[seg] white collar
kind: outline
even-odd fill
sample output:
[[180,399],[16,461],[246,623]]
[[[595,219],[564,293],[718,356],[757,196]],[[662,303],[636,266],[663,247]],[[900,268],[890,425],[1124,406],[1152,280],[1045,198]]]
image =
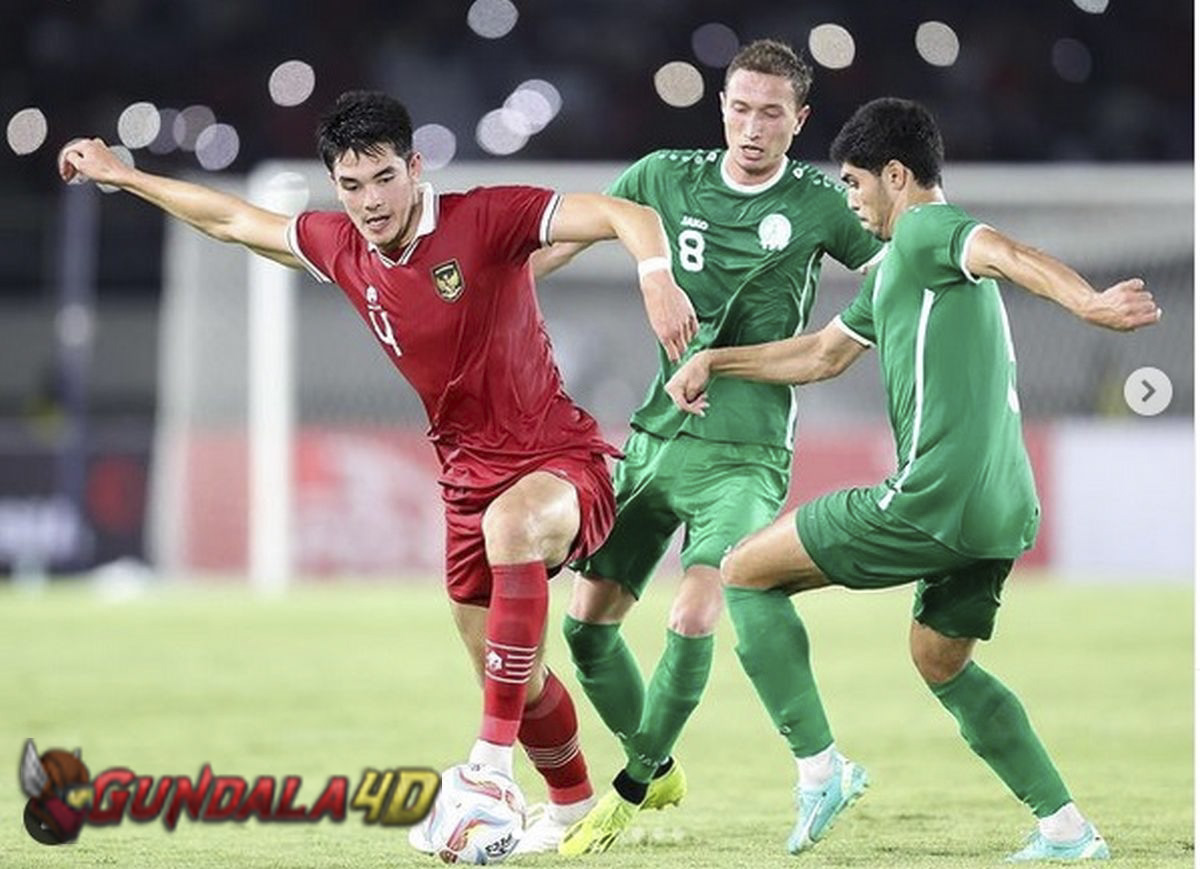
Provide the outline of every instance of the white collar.
[[377,254],[384,265],[390,268],[407,262],[415,248],[421,238],[430,234],[436,229],[437,221],[439,200],[436,192],[430,183],[425,182],[418,185],[418,190],[421,196],[422,210],[414,238],[405,247],[397,260],[392,260],[386,255],[372,242],[368,242],[368,247]]
[[755,194],[765,191],[774,185],[783,177],[787,170],[789,161],[785,154],[781,162],[780,167],[772,177],[760,183],[752,185],[741,184],[733,179],[727,168],[727,160],[732,159],[728,148],[720,162],[720,168],[722,179],[728,187],[737,192],[751,194]]

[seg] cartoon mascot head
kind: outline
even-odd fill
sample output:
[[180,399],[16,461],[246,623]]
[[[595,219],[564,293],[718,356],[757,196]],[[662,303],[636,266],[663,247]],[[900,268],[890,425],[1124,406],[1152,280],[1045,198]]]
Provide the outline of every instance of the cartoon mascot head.
[[20,764],[20,779],[23,792],[30,797],[24,812],[25,826],[32,837],[43,844],[52,845],[71,842],[77,838],[88,812],[93,796],[93,788],[89,781],[89,771],[81,759],[81,752],[78,748],[74,753],[52,748],[39,757],[33,739],[27,739]]

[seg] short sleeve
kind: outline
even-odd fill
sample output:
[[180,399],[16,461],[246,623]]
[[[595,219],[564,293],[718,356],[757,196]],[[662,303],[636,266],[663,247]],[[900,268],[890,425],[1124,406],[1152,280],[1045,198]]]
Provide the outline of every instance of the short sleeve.
[[648,181],[653,165],[658,159],[659,152],[655,152],[644,157],[626,169],[606,190],[606,194],[644,205],[648,204]]
[[864,280],[857,295],[850,305],[837,316],[834,321],[840,329],[857,342],[869,347],[874,346],[876,341],[876,335],[873,316],[873,296],[880,269],[876,265]]
[[951,236],[949,251],[949,260],[965,278],[973,283],[979,283],[983,278],[972,274],[969,270],[966,261],[971,239],[981,230],[987,228],[986,224],[968,218],[955,226]]
[[346,214],[338,212],[320,212],[310,211],[299,214],[292,218],[287,227],[286,240],[290,250],[314,278],[323,283],[335,283],[335,258],[352,243],[355,230]]
[[891,243],[898,250],[904,251],[906,261],[918,270],[913,276],[928,288],[943,289],[960,286],[964,279],[977,284],[981,279],[968,273],[965,262],[969,239],[984,225],[956,207],[944,203],[919,206],[901,218]]
[[523,264],[533,251],[550,243],[550,228],[554,213],[561,199],[560,195],[549,189],[524,186],[498,186],[476,189],[470,194],[475,198],[478,209],[478,228],[481,238],[498,258]]

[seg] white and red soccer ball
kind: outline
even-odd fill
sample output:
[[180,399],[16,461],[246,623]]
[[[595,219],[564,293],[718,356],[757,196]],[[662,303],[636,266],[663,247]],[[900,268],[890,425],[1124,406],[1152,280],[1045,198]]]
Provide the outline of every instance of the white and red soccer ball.
[[526,806],[524,796],[515,781],[497,770],[477,764],[467,763],[449,768],[441,774],[441,786],[428,820],[429,839],[435,853],[446,863],[490,864],[502,862],[515,851],[524,827]]

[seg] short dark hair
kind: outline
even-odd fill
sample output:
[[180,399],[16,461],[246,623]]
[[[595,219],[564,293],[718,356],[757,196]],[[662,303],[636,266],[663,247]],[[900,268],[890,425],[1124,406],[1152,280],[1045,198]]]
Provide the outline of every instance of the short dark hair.
[[812,69],[794,49],[782,42],[769,39],[759,39],[741,48],[728,65],[725,77],[726,87],[734,72],[742,70],[787,78],[792,83],[797,107],[804,106],[812,84]]
[[918,184],[926,188],[941,184],[941,170],[944,157],[943,142],[934,117],[925,107],[914,101],[890,97],[876,99],[859,107],[838,133],[830,148],[831,159],[838,164],[847,163],[879,175],[886,164],[894,159],[906,166],[913,174]]
[[403,104],[383,92],[358,90],[342,93],[332,108],[322,117],[317,131],[318,151],[328,170],[332,171],[334,163],[348,150],[358,154],[379,154],[383,146],[390,144],[401,158],[407,160],[412,150],[412,123],[409,113]]

